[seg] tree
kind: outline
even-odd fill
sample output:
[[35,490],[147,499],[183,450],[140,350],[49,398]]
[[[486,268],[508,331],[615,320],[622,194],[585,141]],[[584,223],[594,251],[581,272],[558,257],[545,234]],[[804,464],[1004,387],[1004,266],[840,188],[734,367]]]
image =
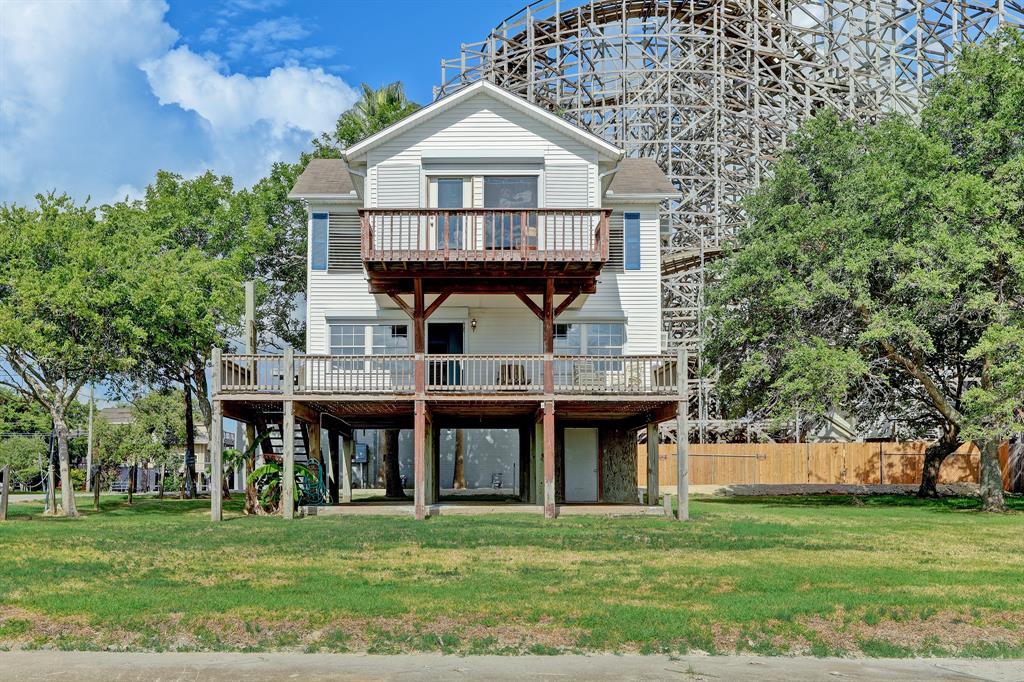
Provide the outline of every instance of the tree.
[[16,205],[0,205],[0,351],[5,362],[0,363],[0,383],[46,410],[56,435],[64,515],[76,516],[69,450],[69,414],[83,385],[129,370],[133,365],[144,335],[138,327],[131,307],[133,274],[140,265],[134,232],[113,231],[110,224],[97,218],[95,209],[76,205],[68,196],[38,195],[36,210]]
[[5,438],[0,438],[0,468],[6,465],[10,466],[14,481],[21,486],[28,486],[34,480],[38,479],[40,475],[40,463],[46,460],[48,455],[46,443],[42,438],[29,436],[13,436]]
[[[1024,327],[1024,239],[1021,123],[1024,119],[1024,55],[1021,37],[1003,33],[959,58],[955,75],[937,81],[921,125],[896,117],[860,129],[829,112],[820,113],[802,129],[774,169],[774,175],[745,204],[751,221],[735,249],[716,267],[717,282],[708,293],[716,326],[709,341],[709,359],[720,368],[719,389],[729,411],[784,419],[841,408],[867,421],[883,417],[901,420],[915,435],[939,434],[927,452],[920,494],[933,495],[941,462],[968,438],[978,439],[981,448],[983,508],[995,511],[1003,507],[997,455],[998,442],[1022,428],[1024,358],[1021,349]],[[961,125],[991,144],[979,158],[973,143],[960,140]],[[981,88],[984,102],[969,101]]]
[[409,100],[406,96],[402,82],[395,82],[375,89],[365,83],[361,84],[362,96],[353,107],[340,115],[334,133],[325,133],[314,141],[314,156],[321,158],[336,157],[346,148],[380,131],[420,109],[420,105]]
[[131,410],[135,422],[143,432],[149,435],[152,446],[148,448],[148,458],[154,465],[159,467],[159,498],[164,498],[165,482],[168,467],[176,468],[178,454],[185,443],[185,425],[183,391],[167,388],[163,388],[148,393],[133,402]]
[[[230,178],[216,176],[209,172],[191,180],[161,170],[154,183],[147,188],[145,202],[122,202],[109,210],[109,219],[117,224],[144,224],[158,247],[144,278],[134,292],[139,324],[146,330],[148,352],[135,376],[144,383],[181,384],[184,413],[186,453],[195,453],[195,411],[197,407],[208,433],[213,419],[205,370],[213,347],[224,347],[238,325],[242,309],[242,264],[249,254],[245,212],[237,203]],[[195,473],[189,457],[185,475],[189,495],[195,491]]]
[[21,394],[0,386],[0,434],[7,433],[42,433],[49,432],[51,427],[49,413],[38,403],[26,398]]

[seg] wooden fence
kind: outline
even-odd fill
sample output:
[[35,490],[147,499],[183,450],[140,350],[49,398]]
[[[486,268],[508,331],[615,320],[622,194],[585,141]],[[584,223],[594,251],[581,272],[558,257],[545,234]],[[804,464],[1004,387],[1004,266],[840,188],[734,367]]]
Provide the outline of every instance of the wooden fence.
[[[689,445],[690,461],[690,485],[769,484],[916,484],[920,482],[927,442],[898,442],[876,443],[851,442],[843,443],[696,444]],[[940,483],[978,482],[980,456],[977,446],[969,442],[945,461],[940,472]],[[659,448],[659,481],[662,486],[675,486],[677,481],[676,444],[662,444]],[[638,445],[638,480],[643,486],[647,475],[646,444]],[[1000,449],[1005,485],[1009,483],[1007,468],[1008,446],[1004,444]]]

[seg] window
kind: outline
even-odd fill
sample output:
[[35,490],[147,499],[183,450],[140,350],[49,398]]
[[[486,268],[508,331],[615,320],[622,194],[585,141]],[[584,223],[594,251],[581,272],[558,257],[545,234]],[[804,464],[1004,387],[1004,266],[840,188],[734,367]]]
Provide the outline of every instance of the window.
[[328,253],[329,215],[326,213],[312,213],[312,220],[311,251],[311,269],[317,271],[322,271],[327,269],[328,259]]
[[[538,176],[484,176],[484,208],[495,209],[526,209],[538,207]],[[524,244],[529,248],[537,248],[537,235],[536,214],[528,216],[526,227],[522,225],[522,216],[517,212],[488,214],[485,229],[485,247],[491,249],[521,248]]]
[[[366,354],[365,337],[365,325],[359,324],[329,324],[330,355],[361,356]],[[336,361],[332,364],[334,369],[353,370],[362,368],[362,361]]]
[[[554,350],[556,355],[611,356],[622,356],[625,332],[623,323],[571,323],[571,324],[554,324]],[[555,361],[556,382],[571,383],[575,381],[574,373],[594,371],[598,372],[621,371],[622,362],[610,360],[586,362],[562,361]]]
[[[330,355],[365,356],[371,354],[375,356],[403,355],[409,353],[408,324],[350,324],[330,323],[329,328]],[[363,360],[336,360],[333,365],[334,369],[354,370],[367,368]],[[395,360],[374,359],[374,367],[394,368]]]
[[[438,217],[437,226],[436,244],[438,249],[460,249],[465,248],[463,238],[463,220],[461,215],[449,215],[446,224],[443,213]],[[450,208],[462,208],[464,204],[464,178],[437,178],[437,208],[441,209]]]
[[639,270],[641,266],[640,259],[640,214],[637,212],[625,212],[624,217],[624,270]]

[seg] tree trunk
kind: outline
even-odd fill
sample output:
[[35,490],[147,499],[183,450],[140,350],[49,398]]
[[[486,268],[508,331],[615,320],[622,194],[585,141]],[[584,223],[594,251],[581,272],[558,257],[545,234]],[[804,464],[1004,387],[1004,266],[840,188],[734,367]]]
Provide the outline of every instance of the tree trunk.
[[256,488],[255,484],[249,481],[249,476],[256,468],[256,458],[255,449],[253,452],[246,460],[245,500],[244,513],[248,515],[254,515],[258,513],[259,505]]
[[463,429],[455,429],[453,481],[453,488],[461,490],[466,488],[464,469],[464,433]]
[[128,475],[127,494],[128,498],[127,502],[130,507],[133,503],[133,496],[135,487],[136,469],[136,464],[130,464],[128,470]]
[[77,517],[73,484],[71,477],[71,466],[68,446],[69,432],[62,414],[54,417],[54,425],[57,433],[58,455],[62,493],[62,505],[64,517]]
[[380,447],[385,476],[386,497],[402,499],[406,497],[402,484],[399,467],[399,429],[384,429]]
[[195,447],[195,431],[191,385],[189,374],[185,372],[182,379],[184,402],[185,434],[186,449],[185,454],[184,472],[183,476],[184,498],[189,499],[196,497]]
[[937,485],[941,466],[948,457],[960,447],[961,443],[953,436],[947,435],[932,444],[926,449],[921,482],[918,493],[918,497],[937,497]]
[[999,442],[992,440],[985,440],[980,443],[981,454],[979,479],[982,504],[982,510],[988,512],[1005,512],[1007,509],[1004,501],[1002,473],[999,460]]
[[160,464],[160,477],[158,489],[158,499],[164,499],[165,484],[164,484],[166,468],[166,464]]

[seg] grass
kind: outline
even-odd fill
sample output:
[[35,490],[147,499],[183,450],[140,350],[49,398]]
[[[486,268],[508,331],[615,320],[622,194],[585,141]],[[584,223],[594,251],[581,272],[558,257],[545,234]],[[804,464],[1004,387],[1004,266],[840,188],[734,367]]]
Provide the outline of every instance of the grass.
[[42,517],[40,503],[19,503],[11,507],[12,521],[0,526],[0,648],[171,650],[263,650],[552,654],[566,651],[685,652],[888,656],[951,655],[1024,657],[1024,499],[1010,500],[1015,512],[994,516],[978,514],[975,499],[923,501],[904,497],[804,497],[696,500],[690,505],[694,520],[683,525],[656,518],[616,519],[568,516],[551,523],[532,515],[440,517],[423,522],[391,517],[313,517],[292,522],[241,516],[238,498],[226,503],[227,521],[216,526],[207,520],[208,502],[139,499],[129,508],[120,497],[103,498],[103,511],[72,520]]

